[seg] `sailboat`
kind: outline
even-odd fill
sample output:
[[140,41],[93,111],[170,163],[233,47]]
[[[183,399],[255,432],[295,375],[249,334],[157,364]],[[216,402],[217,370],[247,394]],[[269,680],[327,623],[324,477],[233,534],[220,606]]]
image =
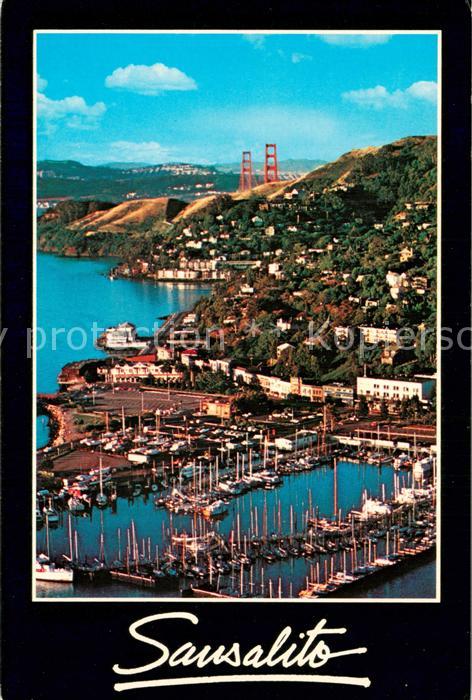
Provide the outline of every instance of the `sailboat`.
[[56,509],[52,505],[52,501],[50,498],[48,507],[44,506],[43,508],[43,512],[45,516],[46,522],[48,525],[57,524],[59,521],[59,514]]
[[49,525],[49,519],[46,513],[46,544],[47,554],[41,553],[37,556],[35,571],[35,580],[54,583],[73,583],[73,573],[72,569],[68,569],[56,566],[50,559]]
[[108,499],[107,495],[103,491],[103,487],[102,464],[102,459],[100,456],[99,471],[99,492],[96,497],[96,502],[98,507],[103,507],[107,505]]
[[69,511],[74,514],[82,513],[85,509],[85,503],[81,499],[74,496],[74,497],[70,498],[68,505]]

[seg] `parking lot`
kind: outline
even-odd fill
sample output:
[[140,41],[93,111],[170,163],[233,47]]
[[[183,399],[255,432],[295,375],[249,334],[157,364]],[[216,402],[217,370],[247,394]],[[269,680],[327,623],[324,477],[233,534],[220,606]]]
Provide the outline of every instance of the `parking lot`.
[[107,412],[112,415],[121,415],[123,409],[126,416],[135,416],[141,413],[161,411],[173,411],[183,410],[198,411],[203,395],[180,392],[154,389],[142,391],[132,388],[117,387],[113,389],[99,389],[90,396],[87,404],[88,408],[94,411]]

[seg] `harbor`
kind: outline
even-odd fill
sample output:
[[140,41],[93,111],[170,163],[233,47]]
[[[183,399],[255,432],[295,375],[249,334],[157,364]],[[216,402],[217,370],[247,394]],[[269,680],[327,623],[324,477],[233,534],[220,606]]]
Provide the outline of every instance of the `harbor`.
[[[413,562],[430,561],[435,547],[434,487],[410,489],[408,471],[396,471],[392,465],[357,464],[335,456],[328,460],[309,460],[303,457],[283,468],[280,475],[268,469],[253,472],[253,476],[278,476],[278,485],[255,484],[238,494],[222,491],[218,495],[223,508],[213,518],[203,506],[198,511],[193,505],[194,489],[191,481],[179,489],[149,476],[140,482],[135,479],[118,485],[106,472],[106,487],[98,485],[97,497],[104,490],[111,496],[101,507],[96,499],[82,509],[71,508],[71,500],[54,499],[53,508],[57,514],[57,522],[51,525],[46,514],[38,532],[38,545],[43,552],[47,546],[63,556],[56,557],[57,565],[65,561],[73,572],[73,586],[87,587],[87,595],[94,597],[94,586],[120,585],[126,597],[128,589],[152,590],[155,597],[182,596],[248,598],[288,598],[351,597],[410,569]],[[332,513],[336,504],[338,508],[336,519]],[[101,476],[94,474],[95,485]]]
[[[436,450],[434,429],[411,420],[358,418],[352,408],[326,403],[309,405],[284,403],[264,411],[233,412],[233,397],[185,387],[169,382],[170,368],[159,386],[147,386],[141,381],[115,380],[99,342],[66,358],[69,362],[58,367],[58,357],[46,351],[39,363],[48,363],[38,396],[36,507],[36,597],[45,597],[258,599],[296,599],[302,601],[335,598],[380,597],[405,597],[400,583],[417,571],[425,598],[435,597],[436,497]],[[159,319],[165,336],[175,321],[185,324],[192,315],[181,310],[191,307],[190,290],[179,290],[178,306],[155,307],[161,291],[149,283],[109,279],[99,273],[99,284],[113,287],[120,283],[144,295],[145,316]],[[127,357],[136,341],[134,324],[104,324],[115,347],[107,348],[138,368],[147,346],[135,357]],[[180,352],[178,344],[170,351],[189,364],[191,378],[196,350]],[[57,392],[57,379],[68,384]],[[140,321],[142,309],[129,316]],[[79,261],[81,269],[94,261]],[[52,382],[51,368],[58,370]]]

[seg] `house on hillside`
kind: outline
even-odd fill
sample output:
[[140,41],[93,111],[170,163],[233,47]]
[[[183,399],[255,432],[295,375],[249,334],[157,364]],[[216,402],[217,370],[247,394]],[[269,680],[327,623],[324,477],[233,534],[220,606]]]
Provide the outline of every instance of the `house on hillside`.
[[276,352],[277,356],[277,358],[279,358],[286,353],[294,349],[294,346],[291,344],[286,342],[277,346]]

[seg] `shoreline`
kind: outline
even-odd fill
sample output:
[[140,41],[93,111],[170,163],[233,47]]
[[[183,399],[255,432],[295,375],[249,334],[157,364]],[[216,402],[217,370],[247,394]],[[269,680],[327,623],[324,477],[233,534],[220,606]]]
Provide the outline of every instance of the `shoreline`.
[[37,397],[37,412],[36,414],[37,418],[41,416],[46,416],[48,419],[48,442],[40,448],[35,448],[36,451],[45,449],[43,448],[54,446],[54,442],[58,436],[60,428],[55,410],[57,407],[52,404],[46,403]]
[[49,403],[42,403],[42,413],[36,415],[47,415],[49,419],[49,441],[42,447],[57,447],[69,442],[76,440],[83,435],[78,432],[68,411],[55,404]]

